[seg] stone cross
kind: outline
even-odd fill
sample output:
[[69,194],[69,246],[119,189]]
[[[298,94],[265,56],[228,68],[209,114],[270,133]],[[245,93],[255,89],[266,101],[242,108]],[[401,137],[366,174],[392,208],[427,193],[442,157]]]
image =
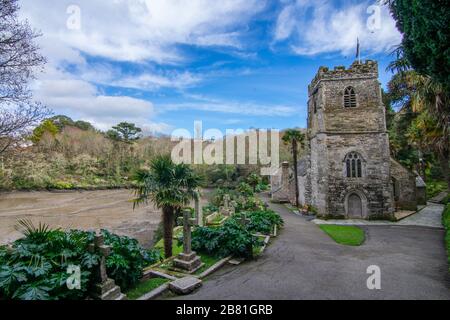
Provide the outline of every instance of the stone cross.
[[108,280],[106,269],[106,258],[110,255],[111,251],[111,247],[104,244],[104,237],[100,232],[96,232],[94,238],[94,242],[90,244],[88,248],[89,252],[94,253],[97,251],[100,253],[100,262],[96,269],[95,273],[96,281],[103,283]]
[[183,252],[178,255],[173,261],[173,267],[176,270],[180,269],[184,272],[192,273],[202,267],[203,265],[199,256],[192,250],[191,243],[191,224],[196,220],[191,218],[191,210],[186,208],[183,212]]
[[195,198],[195,213],[196,221],[195,223],[199,226],[203,226],[203,214],[202,207],[200,201],[200,193],[198,193],[198,197]]
[[191,216],[191,210],[186,208],[183,212],[183,253],[187,255],[191,254],[192,253],[191,242],[191,226],[193,222],[194,224],[196,219],[192,219]]
[[229,205],[230,197],[228,194],[225,194],[223,198],[224,202],[224,209],[227,210],[229,209]]
[[229,209],[234,210],[235,210],[235,209],[237,206],[238,205],[236,201],[233,200],[233,202],[232,200],[230,204],[231,208]]
[[240,219],[239,220],[240,224],[244,227],[249,223],[250,223],[251,220],[249,219],[245,213],[241,213]]

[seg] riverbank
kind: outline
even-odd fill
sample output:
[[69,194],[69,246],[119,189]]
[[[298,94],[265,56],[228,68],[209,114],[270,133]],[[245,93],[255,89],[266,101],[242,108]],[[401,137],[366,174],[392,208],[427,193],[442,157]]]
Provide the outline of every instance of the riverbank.
[[54,192],[44,191],[24,191],[4,192],[0,193],[0,218],[2,222],[0,226],[0,243],[5,243],[15,240],[21,236],[14,227],[19,219],[28,219],[37,225],[40,221],[53,227],[72,228],[87,230],[105,228],[119,234],[133,237],[146,247],[151,247],[154,232],[157,228],[160,221],[160,211],[152,205],[141,206],[133,210],[133,205],[131,201],[133,197],[133,191],[128,189],[107,189],[109,190],[81,191],[66,190]]

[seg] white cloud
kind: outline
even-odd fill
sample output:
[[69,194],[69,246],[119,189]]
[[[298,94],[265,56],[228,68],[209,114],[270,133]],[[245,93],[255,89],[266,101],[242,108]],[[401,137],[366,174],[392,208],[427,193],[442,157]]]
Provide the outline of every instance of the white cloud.
[[[21,0],[22,16],[28,19],[33,27],[42,31],[43,36],[38,39],[42,52],[49,60],[46,72],[35,85],[35,97],[50,107],[57,113],[62,113],[92,122],[100,129],[106,129],[121,120],[134,122],[150,130],[169,130],[169,125],[149,121],[153,116],[153,104],[149,101],[123,96],[106,95],[99,91],[98,86],[103,85],[147,91],[165,88],[183,89],[196,85],[202,80],[202,76],[186,71],[169,70],[165,68],[189,62],[190,58],[180,49],[180,45],[211,46],[226,47],[239,52],[244,46],[242,30],[253,16],[264,9],[266,0],[225,0],[221,1],[199,0],[79,0],[75,2],[71,0]],[[68,28],[68,20],[76,16],[66,11],[73,5],[78,6],[80,10],[79,29]],[[156,68],[154,64],[165,65],[161,68]],[[136,66],[127,70],[130,65]]]
[[286,1],[285,5],[279,14],[274,34],[274,42],[288,41],[294,52],[300,55],[313,55],[321,53],[339,52],[343,55],[355,54],[356,40],[359,36],[361,43],[362,55],[389,51],[401,41],[401,35],[395,27],[395,23],[385,6],[379,6],[380,13],[379,28],[370,28],[366,25],[373,12],[367,12],[368,8],[373,5],[373,1],[358,2],[352,1],[339,1],[335,2],[326,0],[299,0],[295,1]]
[[118,61],[130,61],[134,62],[153,61],[160,63],[177,63],[184,60],[184,56],[177,48],[177,44],[185,44],[203,46],[226,46],[240,48],[242,45],[240,29],[255,15],[265,8],[265,0],[224,0],[220,1],[200,0],[95,0],[80,0],[75,3],[81,9],[80,30],[68,30],[67,21],[70,16],[65,10],[74,3],[70,0],[53,1],[49,7],[49,0],[23,0],[23,15],[29,19],[32,25],[42,30],[44,34],[46,51],[57,58],[78,58],[75,53],[68,53],[69,48],[73,50]]
[[67,114],[77,119],[88,121],[100,130],[106,130],[118,123],[124,121],[132,122],[143,128],[145,133],[162,132],[166,133],[171,131],[171,126],[164,123],[159,123],[151,121],[155,114],[153,104],[148,101],[126,96],[117,96],[105,95],[98,91],[96,87],[88,82],[72,78],[68,74],[52,69],[46,76],[35,83],[35,98],[53,109],[56,114]]

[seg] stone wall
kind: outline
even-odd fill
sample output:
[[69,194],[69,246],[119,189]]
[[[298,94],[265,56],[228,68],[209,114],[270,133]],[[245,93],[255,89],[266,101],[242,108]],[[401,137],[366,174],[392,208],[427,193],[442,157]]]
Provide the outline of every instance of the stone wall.
[[[329,214],[337,216],[347,217],[348,213],[346,207],[347,197],[352,193],[357,193],[367,205],[364,209],[363,217],[372,219],[389,217],[392,213],[391,187],[389,183],[389,157],[388,138],[386,133],[372,134],[343,134],[329,135],[327,141],[329,186],[328,190]],[[356,152],[362,157],[362,177],[354,178],[348,178],[346,172],[346,165],[345,161],[346,155],[352,152]]]
[[416,179],[415,174],[410,171],[393,159],[391,159],[391,173],[393,188],[394,201],[396,209],[411,210],[416,210],[417,208]]
[[285,202],[290,201],[291,197],[291,184],[290,180],[292,175],[289,166],[289,162],[283,162],[281,167],[275,174],[271,176],[271,197],[273,201],[280,202]]
[[319,134],[310,141],[311,147],[310,174],[311,196],[310,203],[317,211],[319,215],[329,215],[328,198],[328,185],[329,173],[327,143],[327,135],[323,134]]
[[[392,188],[390,181],[390,156],[388,136],[386,132],[385,111],[382,101],[380,85],[378,81],[378,67],[375,61],[367,61],[362,64],[355,63],[348,69],[341,67],[337,67],[333,70],[322,67],[309,87],[308,118],[308,133],[311,152],[309,175],[310,179],[311,205],[317,209],[319,215],[341,217],[348,217],[348,197],[352,194],[358,195],[362,203],[363,217],[368,219],[387,218],[393,215]],[[362,177],[356,178],[347,178],[345,167],[345,156],[351,152],[357,152],[363,159],[362,172]],[[344,90],[350,86],[355,89],[357,105],[353,108],[344,108]]]

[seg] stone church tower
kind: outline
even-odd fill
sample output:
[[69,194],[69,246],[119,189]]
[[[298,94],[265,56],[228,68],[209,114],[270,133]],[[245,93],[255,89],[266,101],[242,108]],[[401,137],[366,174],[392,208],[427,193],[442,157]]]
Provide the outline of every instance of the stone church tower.
[[389,140],[386,127],[385,109],[383,105],[380,84],[378,80],[378,64],[370,60],[363,63],[354,62],[350,68],[336,67],[332,71],[322,66],[309,86],[308,117],[308,132],[310,152],[307,184],[306,188],[308,196],[307,202],[317,209],[319,215],[352,218],[391,218],[394,212],[392,183],[390,176],[390,159]]

